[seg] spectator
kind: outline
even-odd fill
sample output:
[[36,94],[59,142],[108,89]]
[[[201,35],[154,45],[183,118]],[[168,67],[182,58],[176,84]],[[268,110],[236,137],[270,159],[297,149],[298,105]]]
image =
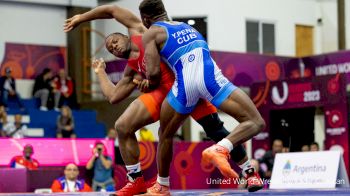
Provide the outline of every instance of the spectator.
[[5,70],[5,75],[0,78],[0,88],[1,98],[2,104],[6,107],[8,107],[8,99],[11,98],[15,100],[18,104],[22,111],[23,109],[24,111],[24,107],[21,101],[20,97],[16,91],[16,85],[15,80],[12,76],[10,67],[7,67]]
[[154,142],[155,140],[155,139],[151,130],[149,130],[145,127],[142,127],[140,130],[140,141],[147,141]]
[[33,95],[35,98],[39,98],[41,103],[40,110],[45,111],[49,110],[48,109],[47,105],[48,103],[49,97],[53,90],[52,77],[52,73],[51,69],[47,68],[45,68],[41,74],[39,74],[35,80],[33,91]]
[[4,124],[5,126],[8,122],[7,121],[7,115],[5,107],[2,105],[0,105],[0,136],[2,137],[6,137],[6,135],[4,131],[3,130]]
[[266,152],[263,157],[259,160],[260,163],[266,165],[266,170],[264,175],[266,178],[270,178],[272,173],[272,170],[276,153],[281,153],[283,149],[283,144],[282,140],[278,139],[276,139],[273,141],[272,150]]
[[32,145],[28,144],[26,146],[25,144],[23,151],[23,155],[16,156],[13,158],[12,159],[10,163],[10,167],[15,168],[26,168],[30,170],[37,170],[39,166],[39,162],[36,159],[32,158],[33,153],[34,153]]
[[112,175],[112,162],[113,164],[111,157],[107,155],[106,149],[103,143],[99,141],[95,143],[95,146],[93,150],[93,154],[86,166],[87,170],[93,169],[94,174],[93,177],[92,183],[92,187],[94,191],[115,191],[115,187],[114,189],[115,184]]
[[8,122],[6,123],[8,124],[4,125],[3,130],[5,134],[7,137],[16,138],[23,138],[25,135],[27,130],[27,126],[22,123],[22,115],[18,114],[16,114],[15,117],[14,122]]
[[78,167],[74,163],[70,163],[65,167],[64,174],[62,177],[55,179],[51,187],[52,192],[92,192],[92,190],[90,186],[82,179],[78,179],[79,172]]
[[76,134],[74,132],[74,120],[73,118],[71,109],[67,106],[63,106],[61,109],[61,114],[58,116],[57,121],[57,138],[76,138]]
[[283,147],[282,152],[282,153],[286,153],[290,152],[290,151],[289,147]]
[[54,80],[54,86],[55,92],[59,92],[60,93],[55,93],[55,104],[58,104],[54,106],[57,111],[60,103],[62,103],[62,105],[67,105],[71,107],[72,107],[72,98],[74,86],[73,88],[73,82],[70,77],[67,76],[65,71],[64,69],[60,69],[58,75]]
[[121,165],[125,165],[125,164],[122,158],[119,148],[118,136],[117,132],[114,128],[110,128],[107,133],[107,135],[106,139],[109,139],[114,141],[114,149],[115,164]]
[[316,142],[314,142],[310,144],[310,151],[319,151],[320,149],[319,148],[319,144]]
[[310,151],[310,149],[309,145],[303,145],[301,148],[301,152],[306,152]]

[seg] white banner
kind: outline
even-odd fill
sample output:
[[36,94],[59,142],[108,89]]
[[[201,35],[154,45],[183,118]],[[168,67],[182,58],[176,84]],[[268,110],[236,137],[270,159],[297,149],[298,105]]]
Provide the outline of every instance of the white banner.
[[315,188],[326,188],[345,187],[349,187],[349,182],[341,152],[337,151],[321,151],[319,152],[309,152],[287,153],[282,153],[276,154],[270,185],[270,189],[292,189]]

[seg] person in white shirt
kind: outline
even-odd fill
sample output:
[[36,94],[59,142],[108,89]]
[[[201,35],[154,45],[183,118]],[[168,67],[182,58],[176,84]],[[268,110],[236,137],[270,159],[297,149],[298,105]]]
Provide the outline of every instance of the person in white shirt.
[[6,136],[8,137],[20,139],[18,138],[24,138],[24,137],[26,134],[27,130],[27,126],[23,124],[22,123],[22,117],[20,114],[16,114],[18,115],[15,115],[15,121],[13,122],[8,122],[3,126],[3,130]]

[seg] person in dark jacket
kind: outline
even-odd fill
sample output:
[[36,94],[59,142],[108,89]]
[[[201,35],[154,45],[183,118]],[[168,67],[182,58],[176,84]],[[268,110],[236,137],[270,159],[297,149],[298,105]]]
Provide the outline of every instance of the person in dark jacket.
[[1,77],[0,78],[0,87],[1,99],[2,105],[4,105],[7,109],[8,105],[8,99],[11,98],[15,100],[18,104],[19,106],[23,111],[24,107],[22,103],[19,95],[16,91],[16,85],[15,80],[12,76],[12,73],[10,67],[7,67],[5,70],[5,75]]
[[47,105],[50,94],[51,93],[53,89],[52,82],[52,73],[51,69],[47,68],[45,68],[42,73],[37,76],[35,80],[35,82],[33,90],[33,95],[35,98],[39,98],[41,103],[40,110],[45,111],[47,111],[48,110]]
[[275,139],[273,142],[272,146],[272,150],[266,152],[262,158],[260,159],[259,160],[260,164],[263,164],[265,167],[264,176],[268,179],[270,179],[272,174],[272,171],[274,163],[275,155],[278,153],[282,153],[283,151],[283,141],[279,139]]

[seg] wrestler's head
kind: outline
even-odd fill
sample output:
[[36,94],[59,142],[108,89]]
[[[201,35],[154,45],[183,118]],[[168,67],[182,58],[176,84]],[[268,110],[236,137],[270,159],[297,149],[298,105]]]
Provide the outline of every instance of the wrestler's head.
[[109,52],[117,57],[126,59],[129,58],[130,53],[131,49],[131,45],[130,40],[128,36],[118,32],[108,35],[105,41],[105,44],[106,48]]
[[163,2],[160,0],[144,0],[140,3],[139,8],[139,9],[143,24],[148,28],[158,19],[164,16],[167,16],[167,13],[164,6]]

